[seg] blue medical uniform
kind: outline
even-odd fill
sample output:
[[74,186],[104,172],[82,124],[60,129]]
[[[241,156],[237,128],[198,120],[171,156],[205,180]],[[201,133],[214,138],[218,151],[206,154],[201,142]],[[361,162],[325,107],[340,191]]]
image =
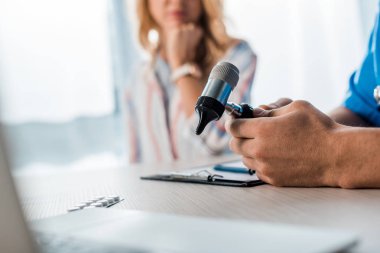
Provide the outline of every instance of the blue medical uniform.
[[351,77],[349,83],[349,88],[346,99],[343,105],[347,108],[375,126],[380,126],[380,112],[379,107],[373,95],[375,87],[380,84],[380,35],[379,12],[378,12],[374,28],[369,41],[368,52],[359,70],[355,71]]

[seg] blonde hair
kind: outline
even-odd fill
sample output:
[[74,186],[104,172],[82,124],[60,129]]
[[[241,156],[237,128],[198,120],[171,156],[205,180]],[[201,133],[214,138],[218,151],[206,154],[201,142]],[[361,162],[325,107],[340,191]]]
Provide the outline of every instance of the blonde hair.
[[[203,29],[204,35],[200,42],[195,59],[195,62],[205,71],[210,71],[212,66],[217,62],[219,58],[223,56],[228,48],[231,38],[227,35],[223,19],[223,5],[222,0],[201,0],[202,8],[202,12],[199,21],[199,26]],[[143,48],[152,54],[152,60],[154,58],[160,45],[160,40],[156,45],[149,40],[149,34],[152,30],[156,30],[159,34],[160,30],[159,24],[157,24],[149,11],[148,4],[148,0],[138,0],[137,7],[137,12],[139,20],[138,35],[139,40]]]

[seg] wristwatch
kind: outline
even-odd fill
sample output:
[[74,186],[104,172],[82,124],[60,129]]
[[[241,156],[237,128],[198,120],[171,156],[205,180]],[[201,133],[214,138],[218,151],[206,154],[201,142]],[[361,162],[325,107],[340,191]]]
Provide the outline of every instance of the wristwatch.
[[182,77],[187,76],[191,76],[199,79],[200,78],[202,77],[202,73],[199,67],[194,63],[185,63],[185,64],[173,70],[172,74],[171,75],[171,81],[174,83],[179,79]]

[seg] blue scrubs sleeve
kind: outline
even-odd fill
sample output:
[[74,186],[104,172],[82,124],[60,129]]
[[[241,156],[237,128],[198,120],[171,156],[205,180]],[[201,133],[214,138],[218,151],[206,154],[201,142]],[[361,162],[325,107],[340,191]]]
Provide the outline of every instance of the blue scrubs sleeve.
[[360,68],[351,77],[349,83],[349,89],[345,100],[343,104],[345,107],[369,122],[370,123],[375,126],[380,126],[380,111],[378,110],[378,106],[373,96],[373,92],[377,85],[380,85],[379,76],[378,76],[380,72],[378,64],[380,61],[380,48],[379,41],[380,43],[379,18],[379,13],[376,19],[376,23],[371,35],[369,43],[368,52]]

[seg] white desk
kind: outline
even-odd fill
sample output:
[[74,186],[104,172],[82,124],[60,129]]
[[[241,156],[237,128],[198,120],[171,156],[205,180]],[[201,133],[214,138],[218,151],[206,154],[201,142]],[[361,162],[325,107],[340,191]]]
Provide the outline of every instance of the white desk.
[[144,181],[139,179],[140,175],[156,172],[163,169],[175,168],[179,170],[185,166],[179,162],[170,165],[148,166],[141,167],[137,166],[121,168],[106,168],[93,171],[77,171],[55,172],[31,176],[21,175],[17,176],[16,181],[19,188],[23,206],[29,219],[36,219],[65,213],[67,208],[82,201],[98,195],[121,195],[125,200],[111,208],[131,209],[178,214],[214,217],[222,217],[232,219],[242,219],[332,228],[355,231],[362,237],[358,248],[353,252],[380,252],[380,190],[349,190],[326,188],[279,188],[266,185],[250,188],[239,188],[193,184],[152,181]]

